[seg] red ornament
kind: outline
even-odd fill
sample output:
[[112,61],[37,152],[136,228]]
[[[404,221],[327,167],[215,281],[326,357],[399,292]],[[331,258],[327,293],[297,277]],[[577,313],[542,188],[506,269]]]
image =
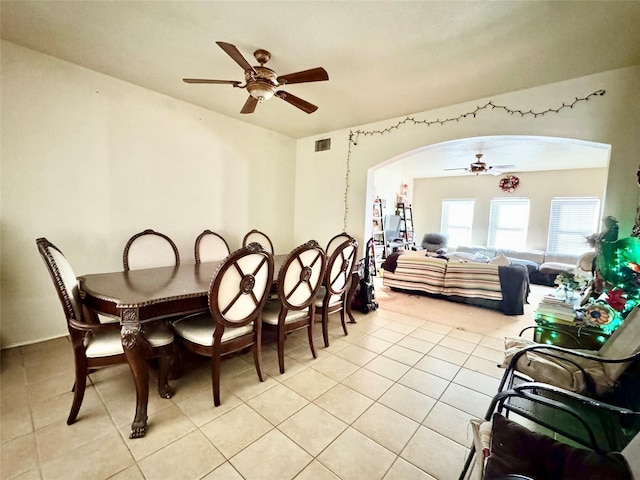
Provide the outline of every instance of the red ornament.
[[607,295],[606,302],[614,309],[620,312],[624,309],[627,300],[624,296],[626,292],[620,289],[614,289],[609,291]]

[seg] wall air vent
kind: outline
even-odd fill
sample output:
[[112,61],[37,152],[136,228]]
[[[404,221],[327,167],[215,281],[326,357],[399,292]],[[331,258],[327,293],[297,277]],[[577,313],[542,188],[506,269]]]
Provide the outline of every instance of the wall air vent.
[[331,141],[330,137],[325,139],[317,140],[315,142],[315,152],[327,151],[330,150],[331,146]]

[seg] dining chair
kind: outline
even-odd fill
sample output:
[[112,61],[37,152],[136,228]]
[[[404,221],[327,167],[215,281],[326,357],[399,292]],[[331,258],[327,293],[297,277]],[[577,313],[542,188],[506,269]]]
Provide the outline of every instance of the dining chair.
[[246,246],[251,243],[256,242],[263,246],[269,253],[274,254],[274,249],[273,244],[268,236],[264,233],[255,229],[253,229],[247,233],[243,239],[242,245]]
[[221,357],[252,346],[254,362],[259,381],[263,381],[261,359],[262,324],[260,320],[260,313],[266,301],[273,281],[274,267],[273,256],[258,243],[252,243],[235,251],[223,260],[212,277],[208,294],[209,311],[188,316],[173,322],[174,331],[185,347],[196,354],[211,357],[211,370],[214,405],[220,406],[220,375]]
[[180,258],[177,246],[168,236],[150,229],[147,229],[132,236],[126,243],[123,253],[123,265],[125,271],[147,268],[166,266],[176,266],[180,264]]
[[309,344],[313,358],[317,358],[313,342],[313,335],[312,330],[315,312],[314,300],[323,280],[325,268],[325,252],[314,239],[292,250],[281,267],[277,279],[277,298],[268,300],[262,311],[262,319],[264,330],[275,332],[277,336],[277,345],[279,368],[281,374],[285,372],[284,359],[284,345],[286,337],[289,333],[303,328],[307,329]]
[[206,229],[196,238],[194,249],[195,263],[198,264],[204,262],[220,261],[230,254],[230,250],[227,241],[220,235],[210,230]]
[[314,302],[316,309],[316,314],[321,315],[323,336],[325,347],[329,347],[328,322],[329,315],[339,312],[345,336],[348,334],[345,318],[345,313],[347,309],[348,292],[357,255],[358,243],[355,238],[351,238],[338,246],[328,260],[324,276],[323,284],[316,295]]
[[328,259],[338,246],[339,246],[346,241],[354,237],[345,232],[337,234],[329,240],[325,252]]
[[[123,347],[119,324],[112,323],[104,325],[98,322],[97,315],[83,305],[80,296],[77,278],[69,262],[59,249],[45,238],[37,238],[36,245],[50,275],[63,309],[67,322],[67,326],[74,354],[75,370],[74,396],[72,406],[67,421],[68,426],[75,422],[84,397],[87,376],[97,369],[127,362]],[[164,398],[168,398],[173,394],[168,382],[169,371],[173,364],[173,347],[174,335],[164,322],[154,322],[150,324],[145,324],[144,335],[151,349],[150,357],[159,357],[158,393]]]

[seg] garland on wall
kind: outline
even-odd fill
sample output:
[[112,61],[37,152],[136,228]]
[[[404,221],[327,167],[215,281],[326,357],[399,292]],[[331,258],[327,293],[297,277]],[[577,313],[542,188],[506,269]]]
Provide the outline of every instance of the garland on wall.
[[549,108],[535,112],[531,109],[527,111],[510,108],[504,105],[498,105],[490,101],[481,106],[477,106],[474,110],[456,116],[443,119],[429,120],[426,119],[420,120],[408,116],[392,125],[383,129],[369,130],[350,130],[346,163],[345,181],[344,204],[343,232],[347,229],[348,200],[349,188],[350,162],[352,146],[357,146],[360,135],[368,136],[383,135],[397,130],[406,125],[423,125],[428,127],[436,125],[442,126],[448,123],[458,122],[468,118],[476,118],[476,116],[486,110],[493,110],[497,109],[505,113],[512,115],[518,115],[522,118],[529,116],[536,118],[553,113],[560,113],[560,111],[567,109],[572,109],[575,105],[589,100],[595,96],[603,96],[606,90],[600,89],[584,97],[576,97],[572,102],[568,103],[563,102],[561,106],[554,108]]

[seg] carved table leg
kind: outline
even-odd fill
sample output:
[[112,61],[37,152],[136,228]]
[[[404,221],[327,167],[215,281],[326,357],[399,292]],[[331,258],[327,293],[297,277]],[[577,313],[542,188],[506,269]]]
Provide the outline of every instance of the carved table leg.
[[176,343],[172,343],[164,347],[161,347],[159,353],[159,364],[158,387],[158,393],[160,397],[167,399],[172,398],[175,392],[173,388],[169,385],[168,381],[172,374],[181,374],[177,369],[177,362],[178,349]]
[[136,410],[129,438],[139,438],[144,437],[147,429],[147,411],[149,391],[149,375],[147,363],[146,364],[147,353],[150,348],[143,335],[141,326],[138,317],[138,313],[136,309],[128,309],[122,312],[121,329],[122,342],[125,354],[133,375],[136,391]]
[[349,323],[357,323],[352,313],[352,303],[358,286],[360,282],[360,277],[358,272],[353,272],[351,275],[351,282],[347,296],[346,311],[350,319]]

